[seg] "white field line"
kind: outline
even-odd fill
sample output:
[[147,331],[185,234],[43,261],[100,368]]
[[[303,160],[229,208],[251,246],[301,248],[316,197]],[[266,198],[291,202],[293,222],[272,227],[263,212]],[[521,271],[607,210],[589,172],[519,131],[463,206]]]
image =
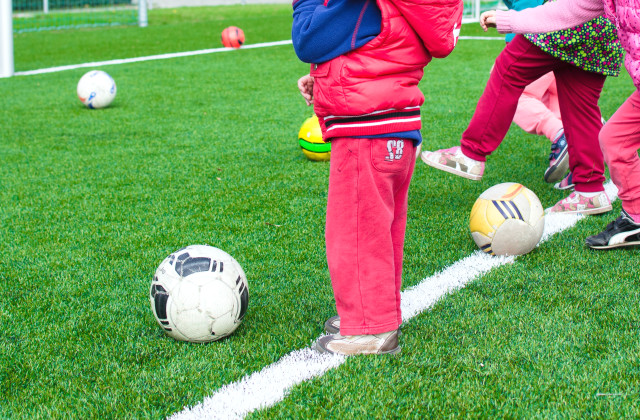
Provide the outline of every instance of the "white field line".
[[[13,76],[26,76],[51,73],[82,68],[95,68],[104,66],[133,63],[156,60],[160,60],[200,55],[223,52],[236,51],[232,48],[215,48],[184,52],[162,54],[149,56],[124,59],[118,59],[106,61],[84,63],[26,71],[15,72]],[[254,44],[243,45],[241,50],[268,47],[292,44],[291,40],[278,41]],[[460,36],[459,39],[476,40],[504,40],[504,37],[470,37]]]
[[[18,72],[13,73],[16,76],[24,76],[40,74],[57,72],[82,68],[91,68],[112,65],[167,59],[192,56],[223,52],[236,51],[236,49],[223,47],[217,48],[200,50],[183,52],[162,54],[150,56],[122,59],[118,59],[106,61],[86,63],[26,71]],[[242,46],[241,50],[292,44],[291,40],[280,41],[245,45]]]
[[[302,382],[322,375],[327,371],[341,365],[346,357],[318,354],[309,347],[291,352],[275,363],[236,382],[224,386],[195,406],[184,410],[171,416],[171,420],[234,419],[240,419],[255,410],[272,406],[284,399],[292,387]],[[458,289],[494,268],[515,262],[516,257],[492,257],[479,250],[428,278],[411,288],[402,292],[402,307],[403,321],[407,321],[416,315],[430,308],[440,298]],[[585,216],[549,214],[545,218],[545,226],[541,243],[554,235],[572,227]],[[617,188],[610,182],[604,186],[612,202],[617,198]]]
[[505,41],[505,37],[504,36],[500,37],[495,37],[475,36],[461,36],[457,39],[470,40],[498,40]]

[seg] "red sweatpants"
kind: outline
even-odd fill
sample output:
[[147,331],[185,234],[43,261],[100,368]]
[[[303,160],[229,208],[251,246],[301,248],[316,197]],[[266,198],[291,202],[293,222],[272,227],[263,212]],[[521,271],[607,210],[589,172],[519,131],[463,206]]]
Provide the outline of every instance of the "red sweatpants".
[[560,60],[544,52],[521,35],[517,35],[503,50],[496,59],[495,65],[469,125],[462,137],[461,146],[464,155],[483,162],[499,146],[509,129],[514,116],[519,99],[525,87],[549,71],[553,71],[556,79],[559,106],[568,146],[570,168],[572,172],[576,190],[583,192],[595,192],[603,190],[604,174],[604,160],[598,141],[598,134],[602,126],[600,110],[598,106],[598,102],[606,77],[601,74],[584,71],[575,66]]
[[640,158],[637,153],[640,148],[640,94],[636,90],[619,108],[607,122],[600,133],[600,143],[612,180],[619,190],[618,194],[624,209],[631,214],[640,214]]
[[397,329],[402,321],[400,304],[403,251],[407,214],[408,190],[415,163],[415,148],[411,140],[382,138],[376,139],[348,138],[332,139],[330,171],[325,233],[328,265],[338,314],[340,318],[340,331],[342,335],[376,334]]

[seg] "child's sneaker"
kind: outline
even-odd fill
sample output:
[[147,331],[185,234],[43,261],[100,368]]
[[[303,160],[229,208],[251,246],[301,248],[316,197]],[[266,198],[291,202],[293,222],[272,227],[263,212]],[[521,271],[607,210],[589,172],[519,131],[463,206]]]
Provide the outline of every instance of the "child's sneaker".
[[485,163],[469,158],[462,153],[459,145],[451,148],[434,151],[433,152],[427,151],[421,153],[422,160],[428,165],[441,170],[472,180],[481,180],[484,171]]
[[394,330],[389,332],[371,335],[361,335],[343,336],[338,333],[322,337],[315,342],[314,349],[320,353],[327,353],[345,355],[345,356],[367,354],[395,354],[400,352],[398,340],[398,330]]
[[603,191],[594,196],[590,197],[585,196],[574,190],[569,196],[564,199],[559,201],[556,205],[551,208],[547,209],[547,213],[580,214],[584,214],[584,215],[605,213],[613,209],[606,193]]
[[595,249],[608,249],[627,246],[640,245],[640,223],[635,223],[626,211],[622,210],[621,214],[615,221],[610,223],[606,226],[605,230],[598,234],[587,238],[586,242],[589,247]]
[[340,318],[337,314],[336,316],[331,317],[326,321],[324,325],[324,329],[327,334],[338,334],[340,329]]
[[564,130],[561,131],[551,145],[551,152],[549,156],[549,165],[544,174],[544,178],[547,183],[551,183],[560,181],[569,168],[568,145],[564,134]]
[[560,190],[564,190],[573,189],[575,185],[574,184],[572,180],[572,172],[568,172],[568,173],[560,182],[555,184],[553,188]]
[[[324,325],[324,329],[327,334],[338,334],[340,330],[340,318],[337,314],[336,316],[331,317],[325,321]],[[398,334],[401,335],[402,333],[400,329],[402,326],[402,324],[398,330]]]

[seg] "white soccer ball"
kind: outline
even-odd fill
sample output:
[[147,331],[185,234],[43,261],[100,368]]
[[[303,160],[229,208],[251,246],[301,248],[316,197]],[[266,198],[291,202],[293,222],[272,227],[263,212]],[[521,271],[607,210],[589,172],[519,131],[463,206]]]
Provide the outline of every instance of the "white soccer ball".
[[234,258],[227,253],[215,247],[204,245],[192,245],[170,254],[159,266],[152,281],[150,289],[150,299],[151,307],[157,321],[168,335],[178,340],[202,343],[218,340],[231,334],[240,325],[247,310],[249,298],[248,283],[243,269]]
[[89,108],[94,109],[103,108],[109,106],[114,99],[116,95],[117,88],[114,80],[110,75],[103,71],[97,70],[92,70],[83,75],[79,81],[77,87],[77,95],[81,102]]
[[492,255],[523,255],[534,249],[541,239],[544,228],[544,211],[539,199],[532,191],[518,183],[503,183],[494,186],[483,192],[473,206],[470,217],[470,229],[472,237],[481,250]]

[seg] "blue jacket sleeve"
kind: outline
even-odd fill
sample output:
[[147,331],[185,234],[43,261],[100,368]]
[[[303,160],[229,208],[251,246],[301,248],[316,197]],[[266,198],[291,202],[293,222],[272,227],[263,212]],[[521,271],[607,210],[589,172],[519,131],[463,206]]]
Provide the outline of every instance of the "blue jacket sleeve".
[[380,33],[381,25],[381,13],[374,0],[328,0],[326,6],[323,0],[296,0],[293,4],[294,11],[293,15],[292,38],[295,51],[301,61],[309,63],[321,63],[360,47],[374,38]]

